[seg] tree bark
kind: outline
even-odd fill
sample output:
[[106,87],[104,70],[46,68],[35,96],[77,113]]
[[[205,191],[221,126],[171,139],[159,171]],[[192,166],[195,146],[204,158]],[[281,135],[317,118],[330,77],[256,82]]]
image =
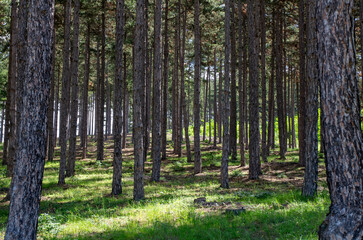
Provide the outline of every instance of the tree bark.
[[248,23],[249,27],[248,32],[248,40],[249,62],[249,100],[250,98],[249,107],[249,111],[250,115],[249,120],[249,135],[250,139],[249,146],[249,179],[257,179],[261,171],[259,163],[260,159],[260,152],[259,141],[260,137],[259,128],[259,97],[258,92],[259,84],[258,61],[259,52],[258,51],[259,47],[259,43],[257,30],[258,16],[259,16],[258,11],[259,1],[248,0],[248,7],[247,11],[248,17]]
[[231,8],[232,6],[231,17],[231,87],[230,92],[231,90],[230,111],[230,148],[231,160],[236,160],[237,158],[237,113],[236,90],[236,68],[237,64],[236,47],[235,21],[235,5],[234,0],[230,0]]
[[216,49],[214,49],[214,87],[213,107],[213,113],[214,131],[213,145],[216,149],[217,141],[217,125],[219,125],[218,118],[217,99],[217,62]]
[[[128,131],[128,121],[129,115],[128,117],[129,100],[129,96],[127,84],[127,71],[126,58],[126,54],[124,51],[124,58],[123,62],[124,66],[123,65],[124,70],[123,75],[124,73],[123,90],[123,99],[124,97],[123,106],[123,130],[122,145],[122,149],[126,148],[126,139]],[[125,33],[124,33],[125,35],[127,34]]]
[[73,26],[73,39],[72,46],[71,69],[71,94],[70,129],[70,133],[69,148],[67,165],[66,172],[66,176],[70,177],[75,175],[76,148],[76,137],[78,113],[78,76],[79,54],[79,24],[80,0],[74,0]]
[[16,159],[18,159],[12,181],[13,191],[12,191],[7,227],[5,235],[5,240],[22,239],[36,239],[43,174],[46,153],[45,149],[47,141],[47,113],[49,101],[51,72],[52,68],[51,64],[53,55],[52,50],[54,19],[54,1],[46,0],[39,1],[21,1],[19,5],[19,33],[28,38],[20,37],[20,41],[27,41],[20,44],[19,61],[18,69],[25,70],[22,74],[18,74],[18,78],[21,83],[21,88],[19,93],[17,107],[18,105],[19,121],[17,127],[17,142]]
[[261,10],[260,11],[260,17],[261,39],[261,72],[262,104],[262,125],[261,123],[262,129],[261,153],[262,160],[263,162],[267,162],[267,147],[266,126],[267,128],[266,119],[266,34],[265,5],[265,1],[260,1],[261,5],[260,6]]
[[194,173],[197,174],[202,172],[201,150],[200,149],[200,74],[201,64],[201,40],[199,20],[200,9],[199,8],[199,0],[194,0],[194,24],[195,38],[194,42],[195,62],[194,71],[195,69],[194,76],[194,110],[193,108],[194,114]]
[[137,0],[136,7],[136,13],[135,40],[134,44],[135,50],[135,60],[133,88],[134,93],[133,110],[133,124],[134,152],[134,200],[138,201],[144,198],[144,185],[143,181],[144,161],[144,131],[143,120],[142,105],[144,102],[144,91],[143,86],[145,82],[145,66],[144,62],[145,40],[144,15],[145,7],[145,0]]
[[230,94],[230,65],[231,39],[231,17],[230,10],[231,6],[230,4],[230,0],[224,0],[225,6],[225,55],[224,72],[223,109],[223,141],[222,152],[221,175],[221,188],[229,188],[228,172],[228,168],[230,145],[230,134],[229,129],[230,121],[229,123],[230,113],[230,102],[229,98]]
[[312,197],[317,194],[318,170],[318,139],[317,135],[318,131],[318,75],[317,58],[316,19],[315,15],[316,11],[316,1],[310,0],[308,2],[307,41],[307,57],[306,96],[306,124],[304,129],[305,131],[305,148],[306,150],[304,160],[305,158],[305,169],[304,182],[302,191],[302,195]]
[[59,138],[61,150],[60,156],[60,160],[59,177],[58,184],[60,185],[65,184],[66,159],[67,157],[67,126],[69,109],[70,85],[70,80],[71,76],[70,75],[70,46],[71,42],[70,38],[71,16],[71,0],[66,0],[64,4],[64,12],[65,10],[64,17],[65,18],[64,25],[64,34],[63,57],[63,62],[62,85],[61,105],[60,114],[60,127],[61,131],[59,133]]
[[124,81],[122,72],[123,66],[123,51],[124,29],[124,0],[117,0],[116,5],[116,41],[115,64],[114,99],[114,113],[113,117],[114,131],[113,138],[114,136],[114,145],[113,168],[113,172],[112,189],[111,194],[115,196],[122,194],[122,140],[121,136],[123,123],[122,118],[122,99],[123,81]]
[[360,122],[360,111],[358,82],[356,74],[354,37],[354,20],[352,12],[354,0],[347,1],[337,0],[331,1],[323,0],[317,2],[316,12],[317,24],[318,61],[323,113],[323,130],[326,168],[327,172],[327,180],[330,193],[331,204],[326,218],[319,228],[319,239],[363,239],[363,171],[363,140]]
[[162,8],[162,0],[156,0],[155,3],[154,26],[154,63],[153,96],[153,102],[152,141],[153,145],[152,154],[153,163],[152,172],[152,181],[156,182],[160,181],[161,155],[161,150],[160,146],[161,140],[161,121],[160,117],[161,113],[161,91],[162,69],[162,60],[161,37]]

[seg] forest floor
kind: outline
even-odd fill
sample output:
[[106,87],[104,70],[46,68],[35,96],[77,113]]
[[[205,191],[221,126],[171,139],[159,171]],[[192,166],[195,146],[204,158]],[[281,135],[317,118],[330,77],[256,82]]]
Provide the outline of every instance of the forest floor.
[[[312,200],[301,196],[301,188],[303,181],[303,168],[298,165],[298,149],[290,149],[285,160],[280,160],[277,152],[271,153],[267,163],[262,163],[262,177],[258,180],[248,180],[248,166],[240,168],[240,161],[230,161],[229,175],[230,179],[230,190],[222,189],[219,182],[221,151],[221,144],[214,148],[206,142],[202,143],[203,174],[193,175],[193,163],[187,163],[186,157],[179,158],[172,154],[170,145],[168,149],[168,159],[162,162],[161,183],[150,183],[152,164],[149,158],[145,165],[145,200],[133,202],[133,148],[129,143],[124,151],[123,176],[123,194],[116,198],[110,196],[112,179],[112,140],[105,143],[105,161],[96,161],[96,143],[89,140],[88,158],[82,160],[78,157],[76,165],[76,176],[66,179],[66,186],[58,186],[59,148],[57,148],[55,162],[46,162],[40,211],[38,234],[38,239],[212,239],[317,239],[318,227],[324,219],[330,203],[329,194],[325,178],[325,171],[323,159],[319,158],[319,181],[318,196]],[[3,239],[5,233],[9,202],[0,202],[0,238]],[[3,199],[10,184],[10,178],[5,178],[5,168],[0,166],[0,199]],[[194,200],[205,196],[207,203],[194,204]],[[244,211],[232,211],[243,207]]]

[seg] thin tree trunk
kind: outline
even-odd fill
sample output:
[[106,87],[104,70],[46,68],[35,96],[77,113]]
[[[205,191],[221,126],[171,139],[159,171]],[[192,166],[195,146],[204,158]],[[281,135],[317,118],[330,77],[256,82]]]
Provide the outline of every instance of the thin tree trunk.
[[169,11],[168,6],[168,0],[165,0],[165,18],[164,23],[165,21],[164,34],[164,44],[163,51],[164,49],[163,70],[163,82],[162,111],[161,132],[161,143],[162,159],[166,159],[167,157],[166,153],[167,137],[167,120],[168,98],[168,84],[169,62],[169,56],[168,23],[168,15]]
[[[230,94],[230,65],[231,39],[231,17],[230,10],[231,6],[230,4],[230,0],[224,0],[225,6],[225,60],[224,67],[225,71],[224,72],[223,109],[223,144],[221,170],[221,188],[229,188],[228,172],[228,168],[230,145],[230,134],[229,129],[230,121],[229,123],[230,111],[230,102],[229,98]],[[232,5],[233,7],[233,0]]]
[[57,143],[58,129],[58,121],[59,101],[60,79],[60,65],[58,65],[58,69],[57,86],[55,92],[55,103],[54,120],[54,147]]
[[79,22],[80,0],[74,0],[73,26],[73,41],[72,46],[71,69],[71,75],[72,73],[71,79],[72,83],[71,92],[71,100],[70,123],[70,134],[69,149],[67,165],[66,172],[66,176],[70,177],[75,175],[76,148],[76,137],[78,113],[78,76],[79,54]]
[[[47,114],[50,90],[50,82],[52,67],[51,63],[53,55],[52,51],[54,18],[54,1],[46,0],[39,1],[20,2],[19,7],[19,34],[22,34],[20,46],[18,70],[26,70],[18,76],[18,83],[21,83],[21,88],[19,88],[17,105],[18,109],[17,141],[16,160],[16,168],[12,182],[13,189],[17,190],[12,192],[7,227],[5,235],[5,240],[22,239],[36,239],[38,221],[39,207],[41,196],[43,173],[46,153],[45,150],[47,139]],[[24,36],[28,36],[25,40]]]
[[114,97],[114,122],[114,147],[113,168],[113,172],[112,189],[111,194],[115,196],[122,194],[122,141],[121,136],[123,123],[122,118],[122,99],[123,81],[126,81],[123,78],[122,67],[123,69],[123,51],[124,29],[124,0],[117,0],[116,7],[116,41],[115,64]]
[[237,158],[237,110],[236,87],[236,74],[237,58],[236,53],[237,53],[236,49],[235,16],[235,5],[234,0],[230,0],[231,8],[232,8],[231,15],[231,87],[230,92],[231,90],[230,122],[230,148],[231,160],[236,160]]
[[219,126],[219,122],[217,121],[218,117],[217,100],[217,62],[216,49],[214,49],[214,89],[213,106],[213,113],[214,131],[213,145],[216,149],[217,141],[217,123]]
[[261,5],[260,6],[261,10],[260,15],[261,40],[261,69],[262,101],[262,125],[261,123],[262,129],[261,153],[262,160],[263,162],[267,162],[267,143],[266,130],[267,126],[266,121],[266,62],[266,39],[265,6],[265,1],[260,1]]
[[70,91],[69,93],[70,87],[70,81],[71,77],[70,66],[70,46],[71,42],[70,38],[71,18],[71,0],[66,0],[64,7],[65,11],[64,16],[65,16],[64,27],[64,35],[63,58],[63,62],[62,85],[61,106],[60,113],[60,134],[59,138],[61,150],[60,156],[60,160],[59,177],[58,184],[60,185],[65,184],[66,159],[67,157],[67,132],[69,107]]
[[[206,79],[205,84],[205,90],[204,113],[204,117],[203,126],[204,124],[203,131],[203,141],[205,141],[206,137],[206,128],[207,116],[208,100],[208,90],[210,71],[210,66],[208,66],[207,71]],[[209,57],[207,61],[208,63],[209,61]]]
[[220,144],[222,141],[222,124],[223,104],[222,100],[223,96],[223,87],[222,89],[223,76],[222,55],[222,51],[220,54],[219,62],[220,60],[219,69],[219,81],[218,96],[218,100],[219,114],[218,119],[219,123],[218,128],[218,133],[219,139],[218,143]]
[[322,126],[324,139],[327,180],[330,193],[331,204],[326,218],[319,228],[319,239],[363,239],[363,218],[363,174],[362,170],[363,148],[363,140],[360,122],[360,109],[358,83],[355,61],[355,50],[353,34],[354,19],[352,13],[354,0],[347,1],[337,0],[331,1],[323,0],[317,2],[316,8],[319,76],[321,89],[322,107],[324,116]]
[[154,62],[153,95],[153,108],[152,135],[152,147],[153,145],[152,154],[153,163],[152,172],[152,181],[156,182],[160,181],[161,155],[161,150],[160,146],[161,140],[161,121],[160,117],[161,113],[161,92],[162,70],[162,60],[161,37],[162,8],[162,0],[156,0],[155,3],[154,28]]
[[[123,106],[123,130],[122,145],[122,149],[126,148],[127,127],[128,123],[128,106],[129,100],[128,96],[127,77],[127,72],[126,57],[126,53],[124,52],[123,68],[124,68],[123,72],[124,76],[123,81],[123,99],[124,97]],[[125,33],[124,33],[125,35],[127,34]]]
[[200,86],[201,52],[201,40],[199,20],[200,11],[199,6],[199,0],[194,0],[194,24],[195,38],[194,42],[195,62],[194,71],[195,69],[194,76],[194,133],[194,173],[197,174],[202,172],[201,150],[200,149]]
[[144,163],[144,131],[143,120],[142,105],[145,99],[143,86],[145,81],[145,69],[144,58],[145,44],[144,40],[146,40],[145,35],[146,35],[144,25],[145,0],[137,0],[136,7],[136,13],[135,40],[134,46],[135,52],[135,61],[134,74],[133,89],[134,93],[133,110],[133,124],[134,152],[134,200],[138,201],[144,198],[144,185],[143,181]]
[[242,13],[242,2],[238,0],[238,36],[239,34],[238,43],[238,68],[239,76],[238,74],[239,104],[239,137],[241,166],[246,166],[245,157],[245,145],[244,147],[245,132],[244,127],[245,123],[244,110],[245,106],[244,101],[244,87],[245,83],[244,83],[246,75],[245,72],[244,65],[248,63],[246,63],[246,39],[245,40],[246,32],[245,30],[246,24],[245,18]]

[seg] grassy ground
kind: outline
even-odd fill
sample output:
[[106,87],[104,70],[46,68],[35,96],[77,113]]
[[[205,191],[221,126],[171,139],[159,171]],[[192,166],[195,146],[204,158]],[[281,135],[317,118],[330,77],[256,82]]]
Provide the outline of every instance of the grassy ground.
[[[152,164],[149,159],[145,166],[146,177],[145,184],[146,199],[137,203],[133,201],[133,165],[132,146],[128,145],[124,151],[123,178],[123,195],[117,198],[110,197],[112,176],[112,141],[107,141],[105,159],[102,163],[95,160],[96,144],[90,140],[88,159],[78,160],[76,165],[76,176],[66,179],[66,186],[58,186],[59,148],[56,153],[56,162],[46,162],[39,222],[38,239],[210,239],[317,239],[317,231],[327,212],[330,201],[325,178],[324,166],[321,158],[318,198],[310,199],[302,198],[300,189],[303,179],[303,169],[297,164],[298,154],[296,150],[289,151],[286,160],[279,160],[277,153],[273,153],[262,167],[263,175],[260,180],[252,181],[248,179],[248,167],[239,167],[239,161],[230,162],[230,189],[226,190],[219,187],[219,171],[221,155],[221,146],[214,150],[204,142],[202,146],[203,173],[193,176],[193,165],[186,162],[186,158],[177,158],[169,151],[169,158],[162,163],[162,180],[159,184],[150,182]],[[9,202],[1,202],[0,207],[0,238],[4,238]],[[5,177],[5,168],[0,166],[0,199],[4,198],[11,179]],[[194,205],[193,200],[199,197],[206,197],[207,202],[215,202],[209,206]],[[242,206],[247,210],[240,215],[226,214],[226,209],[240,208]]]

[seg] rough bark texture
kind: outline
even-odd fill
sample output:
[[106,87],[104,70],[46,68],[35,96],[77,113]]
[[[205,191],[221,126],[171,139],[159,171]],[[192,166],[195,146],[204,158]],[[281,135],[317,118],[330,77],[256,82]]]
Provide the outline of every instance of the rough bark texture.
[[217,125],[219,125],[219,122],[217,121],[218,117],[217,100],[217,62],[216,49],[214,49],[214,80],[213,78],[214,84],[214,88],[213,107],[213,115],[214,127],[214,131],[213,146],[216,147],[217,143]]
[[261,40],[261,72],[262,104],[262,119],[261,117],[262,124],[261,122],[262,129],[261,154],[262,160],[263,162],[267,162],[267,139],[266,129],[267,125],[266,120],[266,39],[265,6],[265,1],[260,1],[261,5],[260,6],[261,10],[260,11],[260,18]]
[[161,113],[161,92],[162,70],[162,58],[161,39],[162,5],[162,0],[156,0],[155,3],[154,28],[154,62],[153,95],[153,105],[152,138],[153,147],[152,152],[153,165],[152,170],[152,181],[158,182],[160,179],[161,157],[161,147],[160,149],[161,141],[161,121],[160,117]]
[[219,67],[219,81],[218,86],[219,84],[218,91],[218,113],[219,111],[218,118],[218,134],[219,138],[218,143],[221,143],[222,141],[222,122],[223,104],[222,100],[223,92],[222,86],[223,78],[223,72],[222,67],[223,69],[222,61],[223,63],[222,56],[223,54],[221,50],[219,61],[220,62]]
[[360,109],[357,78],[356,73],[353,25],[354,21],[352,11],[354,1],[332,0],[317,1],[317,30],[319,77],[321,89],[322,109],[324,116],[322,124],[324,139],[325,158],[328,184],[331,202],[328,215],[320,227],[319,234],[319,239],[363,239],[363,233],[363,161],[363,141],[360,123]]
[[85,59],[84,72],[83,89],[82,98],[83,96],[82,109],[82,120],[80,128],[81,127],[82,128],[81,145],[83,152],[82,156],[86,159],[87,147],[87,141],[88,111],[88,88],[89,84],[90,66],[90,29],[91,27],[89,22],[87,25],[87,33],[85,47]]
[[234,0],[230,0],[231,8],[232,6],[231,17],[231,87],[230,92],[231,90],[230,111],[230,148],[231,160],[236,160],[237,158],[237,112],[236,89],[236,69],[237,63],[236,48],[236,44],[235,21],[235,5]]
[[122,68],[123,70],[123,51],[124,29],[124,0],[117,0],[116,4],[116,41],[115,64],[114,99],[114,113],[113,118],[114,129],[113,133],[114,141],[113,171],[112,190],[111,194],[115,196],[122,194],[122,138],[121,138],[123,122],[122,119],[122,100],[123,80],[124,82]]
[[97,160],[103,161],[104,157],[104,114],[105,92],[105,58],[106,36],[106,22],[105,16],[106,12],[106,0],[102,0],[102,18],[101,41],[101,65],[99,83],[99,88],[98,115],[98,121],[97,148]]
[[231,16],[230,11],[230,0],[224,0],[225,6],[225,53],[224,74],[223,107],[223,141],[222,152],[221,175],[221,188],[229,188],[228,171],[230,144],[229,120],[230,114],[230,102],[229,98],[230,92],[230,64],[229,59],[230,61],[231,43],[231,35],[230,20]]
[[299,162],[301,165],[305,165],[305,157],[304,155],[306,151],[305,146],[305,132],[304,128],[305,124],[306,113],[305,106],[306,108],[305,95],[306,90],[305,67],[305,29],[304,25],[305,9],[304,11],[305,4],[305,0],[300,0],[299,3],[299,45],[300,57],[299,61],[300,73],[300,81],[299,104],[299,116],[298,121],[299,153]]
[[23,239],[36,239],[40,198],[45,158],[46,153],[45,151],[47,140],[47,113],[49,101],[51,71],[52,53],[52,49],[54,18],[54,2],[50,0],[36,1],[21,1],[19,7],[19,23],[24,31],[19,31],[19,33],[24,34],[22,54],[17,56],[22,59],[19,62],[19,68],[26,71],[22,74],[18,75],[21,86],[18,99],[18,107],[19,119],[17,127],[17,146],[16,157],[17,161],[12,182],[13,189],[11,197],[9,215],[5,237],[6,240]]
[[63,57],[63,62],[62,85],[61,105],[60,112],[60,125],[59,138],[61,150],[60,156],[60,160],[59,177],[58,184],[65,184],[65,172],[66,168],[67,148],[67,129],[68,123],[67,125],[68,120],[69,104],[70,75],[70,46],[71,42],[70,38],[71,6],[71,0],[66,0],[65,5],[65,10],[64,17],[65,15],[64,28],[64,34]]
[[317,54],[316,23],[316,19],[315,15],[316,9],[316,0],[309,0],[308,5],[308,14],[307,37],[307,58],[306,95],[306,102],[305,137],[305,169],[304,182],[302,190],[302,195],[311,197],[316,195],[317,191],[318,171],[318,135],[317,137],[318,129],[318,79]]
[[194,114],[194,173],[197,174],[202,172],[201,150],[200,149],[200,73],[201,65],[200,67],[201,61],[201,40],[199,20],[200,9],[199,8],[199,0],[194,0],[194,26],[195,36],[194,49],[195,54],[194,81],[194,110],[193,108]]
[[78,113],[78,76],[79,54],[79,24],[80,0],[74,0],[73,26],[72,54],[71,61],[71,72],[72,76],[71,77],[71,98],[70,121],[70,130],[69,149],[67,165],[66,172],[66,177],[74,176],[75,172],[76,150],[76,137]]
[[164,46],[163,73],[163,84],[162,111],[162,115],[161,134],[162,136],[161,141],[162,159],[166,159],[167,155],[166,156],[167,134],[167,120],[168,98],[168,83],[169,61],[169,56],[168,23],[168,15],[169,11],[168,6],[168,0],[165,0],[165,14],[164,41]]
[[250,115],[249,120],[249,135],[250,139],[249,148],[249,179],[258,179],[260,171],[259,161],[260,155],[259,140],[260,136],[259,129],[259,110],[258,91],[259,85],[258,62],[258,45],[259,43],[257,31],[258,15],[260,15],[255,13],[259,11],[258,7],[259,1],[249,0],[247,12],[248,16],[248,41],[249,63],[249,100],[250,98],[249,107],[249,111]]
[[127,72],[126,57],[126,53],[124,53],[124,58],[123,62],[124,66],[123,65],[124,70],[123,75],[124,73],[123,90],[123,130],[122,145],[122,149],[126,148],[126,139],[128,131],[128,122],[129,114],[128,110],[129,106],[129,96],[127,84]]
[[275,10],[273,7],[272,18],[272,23],[273,27],[272,34],[272,48],[271,53],[272,51],[271,62],[271,75],[269,81],[269,85],[268,116],[268,145],[267,150],[269,155],[269,150],[274,148],[274,141],[275,123],[275,119],[274,115],[275,111],[275,96],[274,92],[275,68],[275,61],[276,31],[276,23]]
[[145,42],[144,22],[145,0],[137,0],[136,7],[135,41],[134,46],[135,53],[134,58],[134,75],[133,88],[134,92],[133,111],[133,128],[134,150],[134,200],[138,201],[144,198],[143,169],[144,171],[144,131],[143,120],[142,105],[144,102],[144,96],[143,87],[145,80],[144,60]]

